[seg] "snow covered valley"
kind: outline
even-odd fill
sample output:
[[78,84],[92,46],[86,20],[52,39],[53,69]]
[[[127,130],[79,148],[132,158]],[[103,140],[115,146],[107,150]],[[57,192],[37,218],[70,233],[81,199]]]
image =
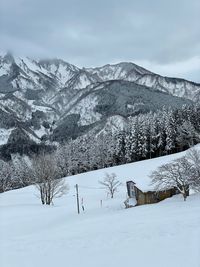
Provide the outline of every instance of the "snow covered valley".
[[[144,266],[155,267],[159,266],[166,267],[200,267],[200,194],[191,194],[185,203],[180,194],[156,204],[140,206],[135,208],[125,209],[123,203],[126,198],[126,181],[135,177],[142,180],[154,169],[161,164],[181,156],[185,152],[178,154],[129,164],[82,174],[66,178],[66,182],[71,186],[68,194],[54,201],[54,206],[42,206],[38,198],[36,189],[32,186],[0,194],[0,267],[52,267],[56,266],[83,267],[101,267]],[[110,173],[115,172],[122,185],[113,200],[108,198],[105,191],[98,182],[106,172]],[[77,215],[75,190],[74,186],[77,182],[79,187],[80,200],[83,199],[85,211]]]

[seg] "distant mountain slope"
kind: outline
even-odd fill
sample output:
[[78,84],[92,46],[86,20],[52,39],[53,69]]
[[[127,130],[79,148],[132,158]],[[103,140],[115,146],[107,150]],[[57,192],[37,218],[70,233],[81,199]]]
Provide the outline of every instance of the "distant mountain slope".
[[[113,80],[111,81],[103,82],[90,89],[89,92],[86,91],[85,95],[81,94],[81,96],[77,99],[76,104],[69,108],[67,113],[73,114],[76,113],[80,114],[83,124],[90,124],[91,123],[98,120],[103,117],[105,118],[110,116],[119,115],[125,117],[132,116],[136,115],[140,113],[145,113],[150,111],[154,111],[160,109],[164,106],[179,107],[185,104],[191,104],[192,101],[181,98],[173,96],[155,89],[144,86],[131,82],[120,80]],[[88,123],[86,121],[86,119],[89,119]]]
[[0,140],[0,144],[6,144],[10,134],[21,134],[23,138],[27,139],[24,134],[26,131],[32,145],[32,141],[37,144],[47,140],[51,144],[52,140],[58,141],[76,137],[81,134],[86,133],[92,129],[96,128],[100,129],[106,127],[122,128],[126,117],[159,109],[165,106],[178,107],[184,104],[189,104],[200,99],[200,84],[195,83],[181,79],[162,77],[132,63],[124,62],[113,65],[107,65],[97,68],[79,68],[62,60],[55,59],[45,60],[35,60],[28,58],[22,58],[14,57],[10,53],[0,57],[0,112],[2,115],[0,119],[0,133],[5,137]]
[[106,65],[102,67],[97,68],[93,68],[87,69],[90,73],[95,74],[103,81],[119,79],[129,81],[133,81],[141,85],[144,85],[153,88],[155,88],[161,91],[167,92],[175,96],[182,97],[195,101],[199,101],[200,97],[200,84],[178,78],[174,78],[164,77],[160,75],[151,72],[137,65],[130,63],[123,62],[118,64],[112,65]]

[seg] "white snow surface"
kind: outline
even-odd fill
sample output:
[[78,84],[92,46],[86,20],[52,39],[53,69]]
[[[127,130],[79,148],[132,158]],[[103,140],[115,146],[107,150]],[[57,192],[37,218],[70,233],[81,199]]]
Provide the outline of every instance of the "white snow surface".
[[[184,152],[178,154],[154,159],[86,173],[65,178],[70,187],[69,193],[54,202],[54,206],[48,207],[42,206],[36,196],[37,192],[33,186],[0,194],[0,267],[53,267],[57,266],[84,267],[119,267],[126,266],[155,267],[159,266],[166,267],[200,267],[200,194],[192,194],[185,203],[180,195],[175,196],[157,204],[146,205],[124,210],[123,202],[126,198],[126,191],[125,182],[129,179],[138,177],[142,182],[150,171],[156,168],[159,164],[163,164],[175,158],[182,156]],[[116,194],[114,199],[109,199],[99,183],[106,172],[110,173],[115,172],[123,184]],[[76,209],[76,200],[74,186],[77,182],[79,186],[80,201],[83,197],[85,211],[78,215]]]

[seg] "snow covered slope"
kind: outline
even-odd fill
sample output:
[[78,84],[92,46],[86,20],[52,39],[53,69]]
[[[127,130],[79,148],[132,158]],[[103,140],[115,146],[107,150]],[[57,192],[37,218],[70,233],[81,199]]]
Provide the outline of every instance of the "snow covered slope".
[[[112,267],[132,266],[167,267],[200,267],[200,195],[191,195],[186,202],[178,195],[157,204],[142,206],[125,210],[123,203],[126,197],[125,180],[134,178],[146,183],[149,172],[158,166],[184,154],[178,154],[107,169],[90,172],[67,178],[66,179],[70,186],[69,194],[55,201],[54,206],[50,207],[45,207],[41,205],[36,197],[35,187],[29,187],[0,194],[0,262],[2,267],[41,267],[45,266],[52,267],[58,266],[85,267]],[[108,199],[104,190],[100,188],[98,181],[103,177],[105,172],[115,172],[123,183],[114,199]],[[79,183],[80,198],[83,198],[85,209],[79,216],[76,212],[76,202],[74,184]],[[102,208],[99,204],[102,199]]]

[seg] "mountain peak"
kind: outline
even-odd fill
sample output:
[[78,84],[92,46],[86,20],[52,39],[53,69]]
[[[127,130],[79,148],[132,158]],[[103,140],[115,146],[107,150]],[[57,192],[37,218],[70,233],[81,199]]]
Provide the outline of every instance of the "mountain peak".
[[6,63],[14,63],[15,61],[14,57],[11,52],[7,52],[3,57],[3,61]]

